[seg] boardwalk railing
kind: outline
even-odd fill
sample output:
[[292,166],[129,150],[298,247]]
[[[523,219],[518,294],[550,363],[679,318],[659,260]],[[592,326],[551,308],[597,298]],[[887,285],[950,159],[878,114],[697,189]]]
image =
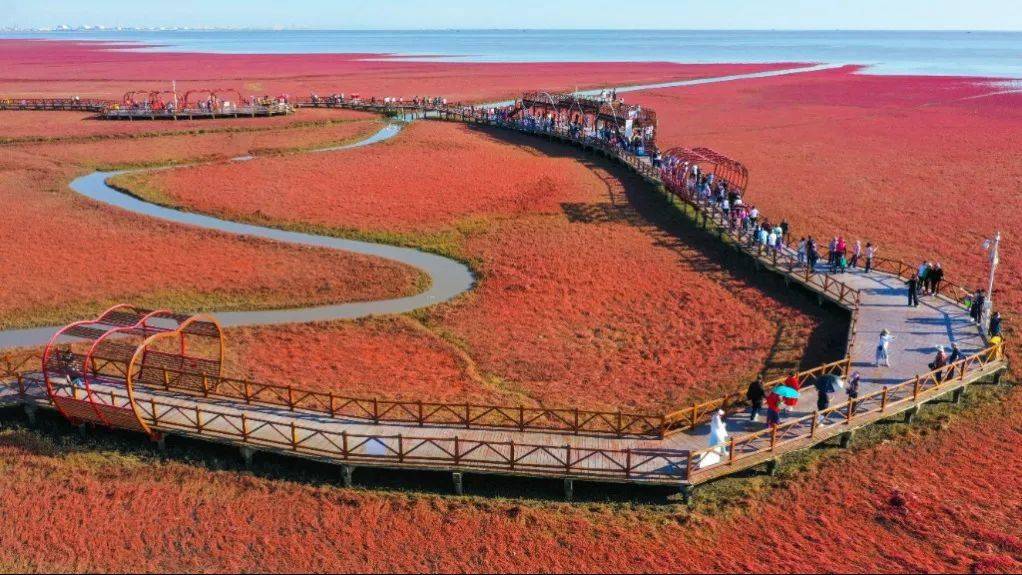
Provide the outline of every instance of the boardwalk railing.
[[[151,396],[137,403],[143,415],[156,430],[178,432],[291,453],[315,459],[340,462],[487,471],[625,481],[660,483],[675,483],[683,480],[689,456],[688,450],[591,448],[568,445],[540,444],[400,434],[356,434],[299,424],[295,422],[247,412],[213,408],[198,402],[171,401]],[[24,397],[48,401],[44,384],[39,376],[21,375],[18,379],[19,393]],[[119,391],[101,391],[94,394],[97,401],[114,409],[130,409],[129,397]],[[85,393],[63,384],[57,384],[65,394]]]
[[[732,393],[710,401],[696,404],[670,413],[665,416],[665,436],[691,429],[708,421],[714,412],[722,409],[728,416],[749,406],[744,391]],[[836,374],[847,377],[850,367],[850,359],[846,358],[797,373],[796,376],[800,386],[810,384],[814,378],[828,374]],[[786,375],[764,382],[764,387],[767,391],[784,383],[788,376]]]
[[[760,460],[769,454],[805,447],[891,413],[897,413],[942,393],[941,389],[950,387],[955,379],[962,381],[985,375],[1002,366],[1002,344],[997,344],[943,368],[926,373],[855,399],[850,398],[834,406],[757,432],[731,437],[728,445],[693,451],[686,477],[693,483],[727,473],[729,468],[740,467],[750,459]],[[713,462],[704,464],[704,459]]]
[[[250,404],[261,404],[326,414],[333,418],[353,419],[375,423],[392,423],[462,427],[466,429],[481,428],[509,429],[521,431],[558,431],[573,434],[597,434],[621,437],[662,438],[665,428],[664,416],[629,412],[484,404],[411,401],[353,397],[297,387],[202,375],[169,367],[151,367],[146,370],[146,383],[151,387],[188,395],[234,399]],[[0,365],[11,377],[28,370],[30,360],[40,361],[37,355],[0,356]],[[105,374],[126,377],[123,360],[98,357],[91,366],[94,376]],[[194,383],[201,377],[201,386]]]
[[0,98],[0,110],[14,110],[29,111],[33,110],[44,111],[77,111],[100,112],[115,103],[115,101],[99,99],[53,98]]

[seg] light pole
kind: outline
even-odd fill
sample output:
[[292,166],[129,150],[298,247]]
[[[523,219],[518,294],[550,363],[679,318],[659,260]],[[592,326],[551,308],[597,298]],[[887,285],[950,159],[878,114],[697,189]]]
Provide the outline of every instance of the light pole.
[[998,230],[992,239],[984,240],[983,247],[989,254],[990,269],[988,287],[984,301],[981,318],[981,324],[984,337],[988,330],[993,307],[993,297],[995,274],[996,269],[999,263],[999,245],[1001,238],[1000,232]]

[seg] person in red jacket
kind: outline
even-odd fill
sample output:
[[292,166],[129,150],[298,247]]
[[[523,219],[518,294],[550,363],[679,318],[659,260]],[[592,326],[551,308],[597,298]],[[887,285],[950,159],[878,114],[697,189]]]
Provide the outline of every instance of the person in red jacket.
[[767,424],[772,427],[778,425],[780,421],[780,408],[782,399],[776,392],[770,392],[767,396],[766,400],[767,406]]

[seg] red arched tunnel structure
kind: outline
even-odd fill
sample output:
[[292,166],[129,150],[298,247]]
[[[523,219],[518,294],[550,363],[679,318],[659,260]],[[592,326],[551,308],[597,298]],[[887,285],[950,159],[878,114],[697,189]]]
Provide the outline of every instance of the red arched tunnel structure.
[[749,175],[748,170],[743,164],[708,148],[701,147],[692,149],[679,147],[671,149],[664,153],[661,162],[661,179],[669,190],[676,194],[690,195],[693,177],[697,167],[700,174],[712,174],[717,181],[726,181],[729,189],[741,192],[747,191]]
[[97,318],[69,324],[53,335],[43,354],[42,367],[48,395],[59,412],[74,423],[92,422],[110,427],[140,431],[154,437],[158,434],[152,428],[154,413],[136,401],[136,388],[168,389],[172,387],[177,391],[208,393],[214,391],[222,375],[224,347],[222,331],[216,320],[209,316],[177,314],[169,310],[146,310],[122,303],[107,310]]

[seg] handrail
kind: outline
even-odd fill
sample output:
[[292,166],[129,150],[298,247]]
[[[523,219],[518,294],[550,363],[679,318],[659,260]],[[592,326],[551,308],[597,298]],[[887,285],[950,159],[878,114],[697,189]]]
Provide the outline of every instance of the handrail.
[[[732,436],[728,445],[710,447],[692,452],[692,459],[687,476],[689,480],[724,466],[733,466],[736,462],[777,450],[781,446],[798,441],[830,437],[838,426],[848,427],[868,417],[902,409],[907,404],[917,404],[921,393],[938,388],[955,379],[964,380],[971,373],[980,372],[1003,360],[1003,343],[998,343],[949,365],[883,388],[855,399],[850,399],[835,406],[759,431],[738,436]],[[699,464],[708,453],[726,454],[717,462],[704,467]]]
[[[322,429],[246,413],[210,408],[197,402],[189,405],[171,403],[151,396],[138,402],[143,414],[155,429],[182,431],[196,435],[226,438],[248,445],[284,450],[310,457],[352,462],[386,462],[392,465],[422,464],[487,471],[512,471],[545,475],[638,481],[675,482],[685,479],[683,473],[690,458],[688,450],[591,448],[576,446],[468,439],[457,436],[448,437],[395,434],[361,434]],[[106,406],[114,410],[127,409],[131,402],[127,396],[116,391],[96,393]],[[26,394],[25,386],[39,381],[25,380],[20,393]]]
[[[722,410],[729,415],[734,413],[748,405],[744,391],[738,391],[723,396],[719,398],[700,403],[664,415],[665,425],[665,436],[691,429],[708,420],[715,411]],[[800,387],[819,375],[839,373],[842,377],[847,377],[851,361],[849,357],[795,373],[799,383]],[[789,376],[785,375],[764,382],[764,389],[768,391],[777,386],[784,384]]]

